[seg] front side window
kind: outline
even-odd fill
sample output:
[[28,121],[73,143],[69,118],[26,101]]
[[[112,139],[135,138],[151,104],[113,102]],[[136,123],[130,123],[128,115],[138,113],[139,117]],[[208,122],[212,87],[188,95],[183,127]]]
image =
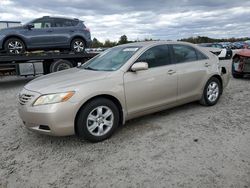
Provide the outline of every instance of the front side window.
[[90,60],[86,63],[81,66],[81,68],[97,71],[113,71],[117,70],[127,62],[140,48],[141,47],[133,46],[135,47],[132,46],[128,47],[117,47],[107,50],[95,57]]
[[196,51],[193,47],[185,45],[181,45],[175,44],[177,45],[172,45],[173,47],[174,58],[176,63],[181,63],[186,62],[197,61],[198,59],[196,52]]
[[140,56],[136,62],[147,62],[149,67],[150,68],[155,67],[162,66],[170,64],[169,51],[168,45],[159,45],[154,47],[153,47],[149,49]]
[[48,19],[38,19],[30,23],[34,25],[34,28],[39,29],[44,28],[48,28],[52,27],[52,21]]

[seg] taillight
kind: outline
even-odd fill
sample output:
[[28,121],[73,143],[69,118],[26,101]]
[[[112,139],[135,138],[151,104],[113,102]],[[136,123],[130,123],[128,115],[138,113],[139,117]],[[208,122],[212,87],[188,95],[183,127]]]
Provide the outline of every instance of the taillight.
[[90,29],[86,27],[85,26],[84,30],[90,32]]

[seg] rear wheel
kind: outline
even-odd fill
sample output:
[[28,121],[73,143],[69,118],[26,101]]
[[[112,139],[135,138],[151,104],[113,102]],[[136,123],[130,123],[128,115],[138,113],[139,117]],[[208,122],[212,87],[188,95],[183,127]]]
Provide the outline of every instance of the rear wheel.
[[71,43],[71,51],[75,52],[76,53],[80,53],[85,51],[85,42],[84,40],[80,38],[75,38],[77,39],[73,39]]
[[119,122],[119,112],[117,107],[111,100],[104,98],[98,98],[91,101],[84,106],[80,111],[76,121],[76,131],[78,136],[92,142],[97,142],[102,141],[110,137],[114,132],[118,126]]
[[213,77],[209,79],[205,86],[202,97],[200,100],[200,104],[207,106],[211,106],[215,105],[218,101],[222,92],[222,85],[220,81],[217,78]]
[[23,41],[17,38],[11,38],[7,40],[4,44],[4,49],[7,53],[12,54],[21,54],[25,52],[25,46]]

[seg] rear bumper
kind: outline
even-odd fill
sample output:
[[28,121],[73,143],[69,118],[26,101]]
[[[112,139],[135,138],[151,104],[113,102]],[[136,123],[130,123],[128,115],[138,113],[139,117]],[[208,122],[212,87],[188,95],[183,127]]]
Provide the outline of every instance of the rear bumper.
[[250,75],[250,72],[242,72],[232,71],[232,74],[237,75]]

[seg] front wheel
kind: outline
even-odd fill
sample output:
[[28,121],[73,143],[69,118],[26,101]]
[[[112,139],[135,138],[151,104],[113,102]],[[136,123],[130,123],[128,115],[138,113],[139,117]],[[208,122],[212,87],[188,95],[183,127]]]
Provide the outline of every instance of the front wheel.
[[117,107],[111,100],[104,98],[96,98],[88,103],[82,107],[77,117],[76,126],[76,131],[77,135],[91,142],[97,142],[102,141],[110,137],[114,132],[118,126],[119,122],[119,111]]
[[23,41],[17,38],[11,38],[7,40],[4,44],[4,50],[9,54],[23,54],[25,51],[25,46]]
[[209,79],[205,86],[202,97],[200,100],[200,104],[207,106],[211,106],[215,105],[218,101],[222,92],[222,85],[220,81],[217,78],[213,77]]
[[75,38],[77,39],[73,39],[71,43],[71,51],[75,52],[76,53],[81,53],[85,51],[85,42],[84,40],[80,38]]

